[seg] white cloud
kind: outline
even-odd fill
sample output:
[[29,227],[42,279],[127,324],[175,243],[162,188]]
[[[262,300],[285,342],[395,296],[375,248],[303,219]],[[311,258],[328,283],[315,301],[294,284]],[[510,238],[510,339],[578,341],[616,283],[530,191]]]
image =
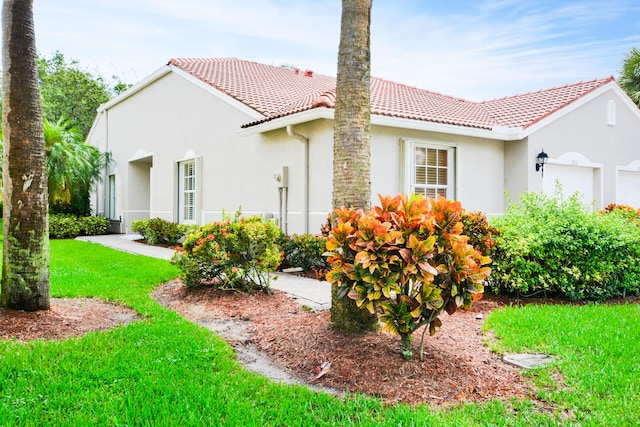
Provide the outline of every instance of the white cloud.
[[[640,12],[637,5],[630,0],[611,0],[603,7],[598,0],[572,2],[501,0],[475,2],[462,0],[451,4],[417,1],[376,0],[373,5],[372,24],[372,73],[377,76],[451,95],[478,100],[508,95],[617,73],[624,54],[634,45],[640,44],[640,25],[628,14]],[[335,75],[339,37],[341,4],[339,0],[246,0],[239,2],[224,0],[67,0],[61,2],[35,1],[37,41],[40,53],[47,54],[57,50],[108,77],[114,73],[130,81],[139,80],[163,65],[172,57],[237,57],[276,65],[289,63],[321,73]]]

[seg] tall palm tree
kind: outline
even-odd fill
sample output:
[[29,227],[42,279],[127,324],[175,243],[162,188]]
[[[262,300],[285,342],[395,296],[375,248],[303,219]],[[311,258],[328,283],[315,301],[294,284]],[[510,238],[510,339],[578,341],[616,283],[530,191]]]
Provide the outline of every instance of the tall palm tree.
[[630,52],[628,52],[623,61],[623,67],[618,81],[623,89],[639,107],[640,105],[640,51],[636,48],[632,48]]
[[[372,0],[343,0],[337,77],[333,157],[333,208],[338,209],[343,206],[366,209],[370,207],[371,192],[370,175],[370,30]],[[354,301],[347,297],[339,298],[338,287],[334,283],[332,290],[331,326],[337,330],[360,331],[375,329],[377,324],[375,316],[357,307]]]
[[44,137],[38,80],[32,0],[4,0],[2,12],[2,78],[3,110],[2,114],[4,143],[3,162],[3,196],[4,232],[1,304],[7,307],[31,311],[50,309],[49,272],[49,248],[47,211],[48,201]]

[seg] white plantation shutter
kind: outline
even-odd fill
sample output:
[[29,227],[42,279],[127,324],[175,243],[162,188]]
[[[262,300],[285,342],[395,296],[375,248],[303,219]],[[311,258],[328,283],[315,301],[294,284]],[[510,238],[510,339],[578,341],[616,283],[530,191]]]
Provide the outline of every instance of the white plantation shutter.
[[183,222],[192,223],[196,222],[197,190],[197,170],[195,160],[188,160],[179,163],[179,204],[178,208],[179,222]]
[[410,192],[434,198],[438,195],[451,199],[455,198],[454,189],[454,157],[455,149],[452,147],[440,146],[434,146],[424,143],[413,142],[410,146],[412,155],[408,156],[411,163]]

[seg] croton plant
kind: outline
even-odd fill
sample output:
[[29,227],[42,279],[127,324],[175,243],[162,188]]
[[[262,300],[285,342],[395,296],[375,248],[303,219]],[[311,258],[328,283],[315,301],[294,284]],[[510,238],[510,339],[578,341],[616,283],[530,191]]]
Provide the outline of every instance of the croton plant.
[[441,324],[439,317],[443,310],[452,315],[459,309],[470,309],[473,302],[481,298],[484,290],[483,283],[490,273],[489,263],[491,259],[469,243],[469,237],[465,235],[462,219],[464,212],[460,203],[440,197],[436,199],[426,198],[420,195],[379,196],[381,204],[368,211],[344,208],[336,210],[336,223],[327,240],[327,260],[331,268],[326,277],[329,282],[339,285],[339,297],[348,297],[355,300],[358,306],[378,315],[384,331],[401,336],[403,358],[410,360],[413,356],[411,348],[412,333],[424,325],[419,355],[422,361],[425,331],[433,335]]

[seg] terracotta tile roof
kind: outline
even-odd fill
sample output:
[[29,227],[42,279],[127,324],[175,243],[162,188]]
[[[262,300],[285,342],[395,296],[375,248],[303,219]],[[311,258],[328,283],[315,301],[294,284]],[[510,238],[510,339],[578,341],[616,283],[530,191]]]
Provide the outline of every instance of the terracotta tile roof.
[[555,88],[483,102],[479,104],[491,115],[499,126],[512,127],[521,127],[526,128],[538,122],[553,113],[572,103],[601,86],[614,81],[613,77],[601,79],[595,79],[590,81],[577,83]]
[[[536,92],[477,103],[373,77],[371,81],[371,114],[491,130],[495,126],[506,127],[528,127],[575,101],[604,84],[614,81],[613,77],[593,80]],[[263,115],[264,119],[243,125],[247,127],[318,107],[334,108],[336,78],[292,68],[273,66],[231,58],[196,59],[195,58],[170,59],[169,63],[189,73]]]

